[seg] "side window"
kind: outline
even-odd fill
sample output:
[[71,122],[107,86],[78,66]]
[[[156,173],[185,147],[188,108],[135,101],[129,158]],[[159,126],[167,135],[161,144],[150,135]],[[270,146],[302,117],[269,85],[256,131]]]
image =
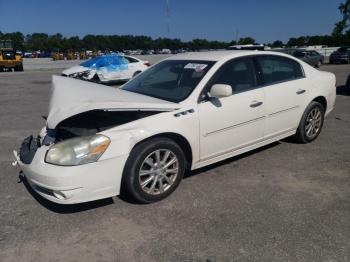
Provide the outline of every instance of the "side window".
[[257,87],[257,83],[254,65],[252,59],[243,58],[245,59],[237,59],[230,61],[226,63],[220,68],[218,70],[213,77],[209,82],[208,90],[215,84],[226,84],[232,87],[233,94],[239,93],[251,90]]
[[303,72],[301,68],[300,64],[293,60],[286,58],[282,57],[270,56],[258,56],[257,61],[262,71],[263,76],[265,84],[272,84],[280,82],[294,80],[303,77]]

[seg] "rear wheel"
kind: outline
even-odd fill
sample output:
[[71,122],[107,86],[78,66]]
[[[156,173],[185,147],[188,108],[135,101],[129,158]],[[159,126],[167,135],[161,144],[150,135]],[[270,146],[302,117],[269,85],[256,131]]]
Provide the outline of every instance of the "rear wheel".
[[185,166],[186,160],[183,152],[179,145],[172,140],[167,138],[154,138],[138,145],[133,149],[125,166],[123,178],[123,183],[128,194],[138,201],[144,203],[149,203],[158,201],[163,199],[170,195],[177,187],[181,181],[185,171]]
[[14,68],[14,71],[23,71],[23,64],[21,64],[17,66]]
[[319,135],[323,126],[324,118],[324,114],[325,110],[323,106],[319,103],[315,101],[312,101],[306,109],[303,115],[296,133],[295,138],[298,142],[304,143],[308,143],[314,141]]
[[141,71],[137,71],[133,74],[133,78],[139,74],[141,73]]

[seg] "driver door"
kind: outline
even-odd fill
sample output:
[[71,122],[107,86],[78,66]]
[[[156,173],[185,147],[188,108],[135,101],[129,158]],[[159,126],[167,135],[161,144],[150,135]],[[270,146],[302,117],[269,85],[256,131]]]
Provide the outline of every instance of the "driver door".
[[232,60],[224,64],[215,74],[212,79],[208,82],[207,88],[208,92],[213,84],[226,84],[232,86],[232,96],[221,98],[209,98],[199,103],[198,108],[200,124],[200,161],[209,161],[217,157],[223,156],[256,143],[263,139],[265,124],[265,105],[263,88],[258,87],[254,64],[250,58],[242,58]]

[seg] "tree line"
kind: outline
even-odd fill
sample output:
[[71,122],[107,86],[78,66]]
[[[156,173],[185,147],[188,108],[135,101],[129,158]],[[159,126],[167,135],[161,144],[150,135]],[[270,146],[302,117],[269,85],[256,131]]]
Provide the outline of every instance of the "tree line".
[[[237,41],[223,42],[225,41],[211,41],[204,39],[195,39],[191,41],[184,42],[179,39],[161,38],[153,39],[147,36],[119,35],[87,35],[81,38],[77,36],[71,37],[64,37],[60,34],[49,35],[45,33],[35,33],[24,36],[21,32],[7,33],[0,33],[0,40],[11,40],[16,50],[27,51],[67,51],[72,50],[76,51],[87,50],[111,50],[115,51],[143,49],[144,50],[150,49],[159,50],[167,48],[172,50],[183,49],[195,50],[208,49],[224,49],[231,45],[257,44],[254,38],[249,37],[241,38]],[[301,46],[316,45],[339,46],[350,45],[350,30],[343,34],[307,36],[303,36],[296,38],[291,38],[285,43],[279,40],[266,44],[271,47],[288,47]]]
[[[119,35],[87,35],[81,38],[77,36],[69,37],[64,37],[59,33],[51,35],[44,33],[36,33],[24,35],[20,32],[8,33],[2,33],[0,30],[0,40],[11,40],[16,50],[27,51],[67,51],[72,50],[76,51],[89,50],[110,50],[117,51],[143,49],[143,50],[150,49],[156,50],[167,49],[175,50],[180,49],[198,50],[203,49],[222,49],[232,45],[256,44],[255,39],[250,37],[241,38],[237,41],[223,42],[225,41],[211,41],[204,39],[195,39],[191,41],[184,42],[179,39],[161,38],[154,39],[147,36]],[[289,47],[315,45],[340,46],[350,46],[350,32],[349,28],[350,16],[350,0],[346,0],[345,2],[340,4],[338,8],[342,16],[342,20],[335,24],[334,30],[331,35],[302,36],[297,38],[291,38],[285,43],[279,40],[266,44],[271,47]]]

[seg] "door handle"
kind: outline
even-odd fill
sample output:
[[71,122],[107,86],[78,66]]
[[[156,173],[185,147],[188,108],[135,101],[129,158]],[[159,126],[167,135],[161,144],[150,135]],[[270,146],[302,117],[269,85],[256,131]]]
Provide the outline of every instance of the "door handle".
[[262,105],[264,103],[260,101],[253,101],[250,105],[250,107],[254,108]]
[[299,95],[304,93],[307,91],[303,89],[300,89],[295,93]]

